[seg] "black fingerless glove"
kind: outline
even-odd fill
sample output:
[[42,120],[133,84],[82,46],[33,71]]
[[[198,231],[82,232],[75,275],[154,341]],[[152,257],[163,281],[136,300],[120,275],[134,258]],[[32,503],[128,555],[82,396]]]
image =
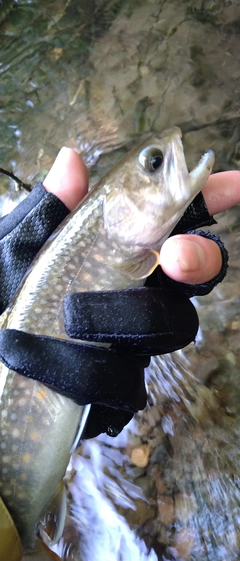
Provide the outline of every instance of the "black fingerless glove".
[[9,214],[1,218],[0,223],[0,314],[6,308],[19,286],[21,281],[39,250],[58,225],[67,215],[69,211],[65,205],[54,195],[46,192],[42,184],[38,183],[30,194]]
[[[173,281],[164,274],[159,266],[147,281],[145,287],[134,290],[71,294],[64,300],[65,327],[69,337],[82,339],[86,341],[107,342],[111,344],[111,349],[104,349],[48,337],[42,337],[12,330],[0,332],[0,355],[3,362],[18,373],[45,383],[82,405],[93,403],[83,437],[88,438],[105,431],[111,435],[116,435],[131,418],[135,411],[144,408],[146,401],[146,392],[144,382],[144,369],[148,364],[150,355],[167,353],[185,346],[195,338],[198,327],[197,314],[189,298],[196,294],[206,294],[225,276],[227,267],[227,252],[219,239],[208,232],[197,233],[209,237],[217,242],[223,254],[223,266],[220,275],[205,285],[188,285]],[[2,307],[6,306],[38,249],[68,212],[65,206],[54,195],[46,194],[41,185],[37,185],[31,195],[19,207],[8,217],[2,219],[3,271],[0,280],[3,294]],[[216,222],[209,216],[201,192],[187,210],[172,234],[188,232],[195,226],[209,225]],[[15,269],[14,288],[8,288],[9,278]],[[11,223],[13,228],[13,236],[11,232]]]

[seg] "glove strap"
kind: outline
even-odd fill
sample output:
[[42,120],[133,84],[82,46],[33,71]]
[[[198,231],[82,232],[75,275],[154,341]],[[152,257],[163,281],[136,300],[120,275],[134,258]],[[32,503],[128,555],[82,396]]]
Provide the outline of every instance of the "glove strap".
[[146,393],[143,375],[143,367],[150,362],[148,358],[137,359],[133,356],[118,353],[114,350],[86,345],[78,344],[74,342],[50,337],[31,334],[9,329],[0,332],[0,358],[7,367],[22,375],[36,380],[46,384],[60,393],[72,399],[80,405],[86,405],[90,403],[100,403],[115,408],[122,408],[126,411],[133,413],[146,406]]
[[185,346],[195,339],[198,328],[198,317],[194,306],[186,296],[166,289],[143,288],[115,291],[73,293],[65,297],[63,304],[65,328],[69,337],[88,341],[109,343],[122,351],[153,355],[168,353]]

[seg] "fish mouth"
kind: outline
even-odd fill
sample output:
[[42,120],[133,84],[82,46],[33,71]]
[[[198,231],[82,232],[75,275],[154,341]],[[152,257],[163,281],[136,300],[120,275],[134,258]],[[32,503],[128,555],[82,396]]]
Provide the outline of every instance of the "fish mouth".
[[190,173],[189,171],[188,174],[189,188],[190,194],[187,201],[185,200],[182,205],[178,210],[175,216],[171,216],[165,223],[165,227],[163,230],[161,238],[156,242],[152,244],[152,248],[158,251],[164,242],[173,230],[187,209],[194,199],[204,186],[208,178],[211,173],[215,160],[215,156],[213,150],[209,149],[206,153],[204,153],[197,164]]
[[214,152],[210,149],[201,157],[198,163],[194,169],[189,173],[189,177],[191,188],[191,190],[197,190],[197,189],[201,190],[208,178],[212,170],[215,160]]

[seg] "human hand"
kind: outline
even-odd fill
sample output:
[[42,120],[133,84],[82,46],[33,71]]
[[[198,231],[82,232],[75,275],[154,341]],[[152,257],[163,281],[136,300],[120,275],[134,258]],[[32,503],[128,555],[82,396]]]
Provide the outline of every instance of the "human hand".
[[[219,274],[222,266],[222,258],[219,246],[213,241],[206,238],[190,234],[171,237],[164,244],[161,251],[161,267],[167,275],[177,281],[196,284],[205,283]],[[208,211],[211,216],[219,213],[240,203],[240,171],[228,171],[214,174],[210,176],[205,185],[202,192]]]
[[[219,246],[212,240],[191,234],[172,236],[163,243],[160,255],[161,266],[166,275],[177,281],[195,284],[202,284],[215,277],[220,272],[222,265],[222,256]],[[87,170],[80,156],[73,149],[62,148],[43,184],[47,191],[51,191],[62,200],[71,211],[82,199],[87,192],[88,180]],[[210,215],[216,214],[239,203],[240,203],[240,171],[229,171],[214,174],[210,176],[202,191]]]
[[[130,318],[136,318],[136,306],[141,318],[137,323],[132,320],[130,340],[126,337],[129,327],[117,336],[121,355],[124,350],[128,353],[162,354],[183,347],[195,338],[198,326],[197,316],[193,306],[186,296],[162,288],[155,294],[149,289],[143,293],[130,296],[130,301],[124,303],[123,292],[115,296],[115,307],[125,305]],[[55,357],[62,354],[54,347],[59,344],[65,358],[60,360],[59,372],[64,372],[69,386],[69,395],[80,404],[84,393],[78,373],[82,360],[81,354],[85,352],[83,346],[73,342],[57,341],[53,338],[42,338],[22,333],[16,346],[16,334],[9,329],[1,334],[1,358],[14,370],[24,375],[33,377],[37,374],[40,381],[46,382],[45,371],[41,374],[34,366],[34,359],[44,354],[49,365],[53,362],[56,379],[52,381],[52,385],[61,392],[61,386],[58,381],[58,370]],[[161,266],[172,278],[189,283],[203,283],[218,274],[222,265],[221,253],[217,244],[211,240],[186,234],[175,236],[164,243],[161,254]],[[45,189],[55,194],[71,210],[80,202],[86,193],[88,180],[85,166],[81,158],[71,149],[63,148],[59,154],[44,182]],[[105,306],[104,313],[99,313],[99,308],[94,304],[97,293],[92,293],[90,311],[80,303],[81,312],[74,299],[67,302],[67,309],[70,316],[70,325],[74,332],[67,331],[69,336],[92,341],[96,340],[91,332],[84,336],[76,332],[88,319],[90,312],[90,326],[96,323],[97,341],[105,341],[105,335],[99,323],[102,317],[107,325],[106,310],[110,319],[115,318],[114,333],[118,333],[117,328],[117,317],[125,317],[126,313],[111,312],[111,305]],[[239,202],[240,191],[238,185],[239,171],[214,175],[204,188],[204,195],[210,213],[218,212]],[[123,372],[129,373],[126,367],[122,369],[119,354],[114,367],[114,385],[119,380],[119,390],[110,400],[118,407],[120,391],[123,385]],[[98,358],[97,380],[93,381],[93,389],[102,399],[103,404],[110,398],[103,395],[103,378],[106,377],[106,367],[102,379]],[[97,412],[97,420],[93,425],[99,429],[111,425],[105,408]],[[136,385],[134,381],[134,408],[138,402],[140,409],[145,398],[144,383],[136,393]],[[127,422],[122,420],[121,411],[117,414],[115,409],[110,415],[117,430]],[[198,262],[195,256],[195,243],[199,243],[206,259],[204,265]],[[154,332],[144,332],[144,308],[148,311],[145,324],[149,325],[149,317],[153,317]],[[135,367],[136,380],[143,381],[143,370],[146,363]],[[102,360],[103,365],[108,364],[110,375],[112,371],[111,360],[107,357]],[[185,262],[184,268],[179,267],[179,250]],[[172,244],[174,258],[170,256],[169,243]],[[126,395],[122,401],[127,403],[130,396]],[[66,327],[68,330],[68,320],[65,316]],[[80,319],[84,310],[84,322]],[[114,344],[114,338],[106,341]],[[133,366],[129,377],[133,378]],[[131,303],[134,313],[129,312]],[[221,178],[219,188],[217,178]],[[98,312],[93,316],[95,307]],[[143,325],[143,334],[139,331]],[[33,338],[29,344],[28,337]],[[137,297],[137,305],[133,299]],[[72,364],[71,357],[75,357]],[[90,395],[89,402],[93,402]],[[147,301],[143,301],[146,295]]]

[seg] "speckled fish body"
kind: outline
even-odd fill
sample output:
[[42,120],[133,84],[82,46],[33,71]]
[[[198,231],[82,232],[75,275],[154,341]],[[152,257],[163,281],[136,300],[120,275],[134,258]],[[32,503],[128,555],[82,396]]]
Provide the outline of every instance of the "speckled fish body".
[[[207,152],[190,175],[187,169],[181,139],[181,131],[176,127],[161,134],[156,134],[134,149],[89,193],[79,208],[69,215],[53,236],[44,246],[16,297],[2,317],[1,328],[19,329],[28,332],[66,338],[62,309],[62,300],[68,293],[89,290],[125,289],[142,285],[145,279],[157,265],[157,256],[161,246],[189,204],[203,186],[212,168],[214,157],[211,151]],[[51,501],[57,494],[69,460],[69,453],[76,435],[83,408],[42,384],[18,375],[0,363],[0,449],[0,493],[15,522],[25,549],[33,547],[39,520],[48,512]]]

